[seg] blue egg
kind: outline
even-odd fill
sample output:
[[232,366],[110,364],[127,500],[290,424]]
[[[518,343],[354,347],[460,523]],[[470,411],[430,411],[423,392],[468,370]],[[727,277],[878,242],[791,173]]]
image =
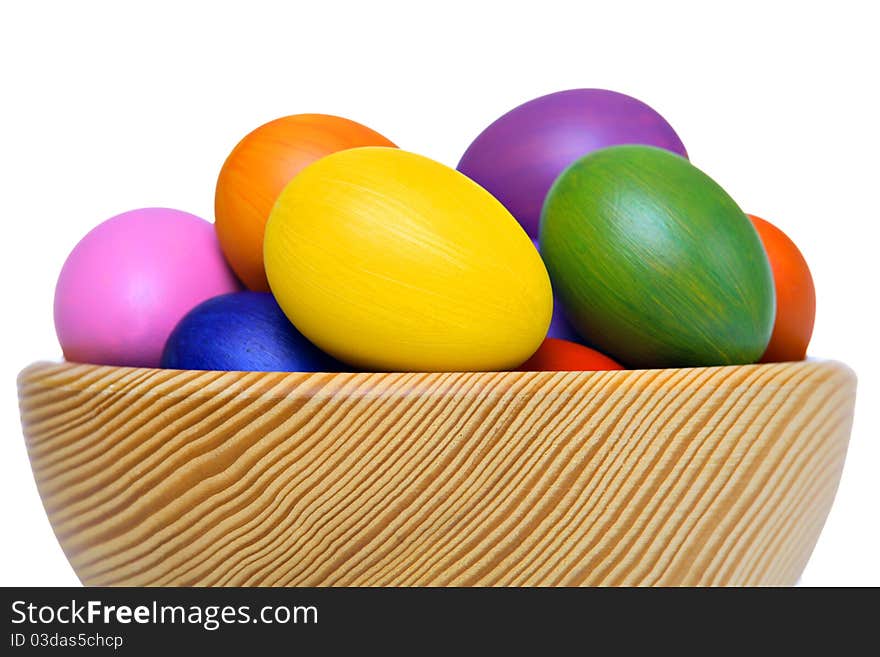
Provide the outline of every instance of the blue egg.
[[161,363],[162,368],[202,370],[333,372],[349,369],[317,348],[303,336],[286,317],[270,293],[244,291],[217,296],[201,303],[183,317],[170,335],[163,352]]
[[547,333],[547,337],[557,338],[582,344],[586,342],[575,330],[565,316],[561,304],[555,296],[554,299],[554,307],[550,326]]
[[[586,344],[584,340],[577,332],[565,316],[562,305],[554,293],[553,304],[553,309],[551,321],[546,337],[557,338],[582,344]],[[539,242],[537,238],[532,238],[533,244],[540,254]]]

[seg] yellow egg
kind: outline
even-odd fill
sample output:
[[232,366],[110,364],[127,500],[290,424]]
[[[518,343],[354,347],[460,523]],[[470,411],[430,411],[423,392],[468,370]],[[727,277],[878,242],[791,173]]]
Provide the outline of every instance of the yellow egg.
[[285,314],[307,338],[334,357],[361,368],[380,371],[460,371],[499,370],[517,367],[535,351],[546,334],[552,314],[552,294],[548,275],[539,254],[514,218],[491,194],[459,172],[420,155],[390,148],[364,147],[334,153],[306,167],[284,188],[269,217],[264,240],[264,258],[270,287]]

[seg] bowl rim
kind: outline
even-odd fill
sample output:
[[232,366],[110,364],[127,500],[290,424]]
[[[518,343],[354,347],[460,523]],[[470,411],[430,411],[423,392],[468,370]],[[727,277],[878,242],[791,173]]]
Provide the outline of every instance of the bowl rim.
[[[779,373],[802,371],[824,372],[827,378],[836,378],[855,386],[858,377],[846,363],[830,359],[811,358],[801,361],[681,368],[580,371],[515,371],[455,372],[295,372],[188,370],[102,365],[64,361],[37,361],[23,368],[16,377],[20,399],[26,397],[29,389],[61,389],[72,391],[118,390],[117,383],[123,379],[149,380],[157,382],[150,394],[173,394],[177,388],[186,388],[186,395],[241,394],[245,388],[254,396],[269,394],[273,396],[331,394],[377,395],[405,393],[409,390],[441,393],[455,389],[462,383],[470,383],[469,389],[478,389],[503,379],[511,384],[569,379],[586,381],[604,379],[622,381],[641,379],[640,390],[672,389],[682,385],[692,385],[695,379],[711,378],[713,387],[720,388],[753,384],[766,385],[763,375],[776,369]],[[786,379],[777,385],[791,385]],[[711,377],[721,373],[729,374],[722,377]]]

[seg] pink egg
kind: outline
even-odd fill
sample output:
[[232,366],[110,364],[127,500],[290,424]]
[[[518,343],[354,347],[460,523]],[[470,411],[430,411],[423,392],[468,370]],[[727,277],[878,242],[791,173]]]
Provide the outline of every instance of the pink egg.
[[71,361],[126,366],[158,367],[165,342],[178,321],[190,310],[207,298],[239,290],[240,285],[224,261],[212,224],[192,214],[167,208],[147,208],[131,211],[112,217],[89,232],[76,246],[66,260],[56,286],[54,312],[56,331],[66,359]]

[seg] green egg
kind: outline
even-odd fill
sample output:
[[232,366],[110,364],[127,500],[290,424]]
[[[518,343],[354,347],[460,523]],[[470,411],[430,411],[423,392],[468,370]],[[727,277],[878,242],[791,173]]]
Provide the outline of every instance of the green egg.
[[700,366],[755,363],[768,345],[774,322],[775,294],[771,270],[759,236],[746,215],[718,184],[682,157],[657,148],[633,145],[612,147],[593,152],[568,167],[554,183],[543,205],[539,237],[543,256],[556,293],[574,327],[592,345],[630,367],[643,368]]

